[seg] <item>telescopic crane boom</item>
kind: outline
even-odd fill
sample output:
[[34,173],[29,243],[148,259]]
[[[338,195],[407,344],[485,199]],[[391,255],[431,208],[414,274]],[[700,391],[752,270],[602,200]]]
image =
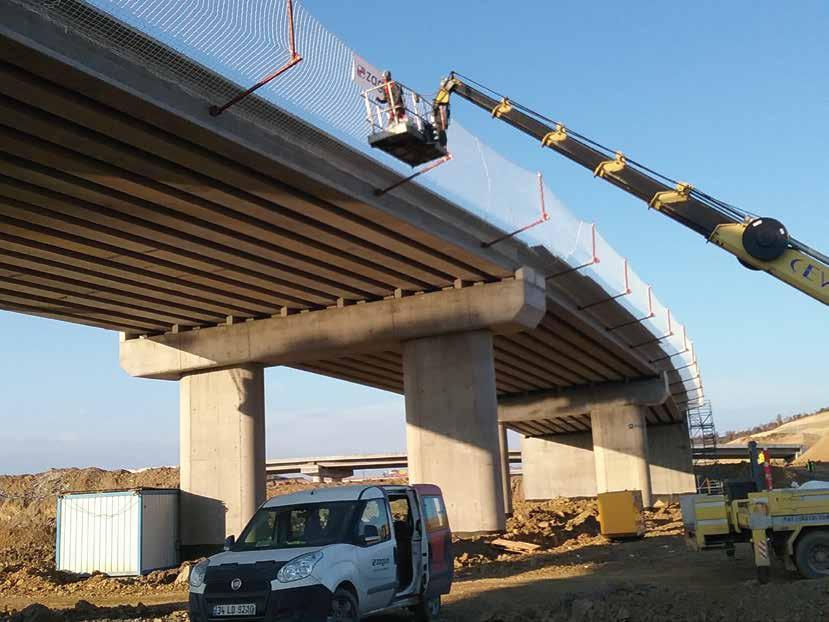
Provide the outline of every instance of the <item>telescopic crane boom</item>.
[[443,81],[433,104],[435,134],[444,144],[449,123],[451,95],[456,95],[491,113],[493,117],[501,120],[539,141],[542,147],[549,148],[592,171],[597,176],[646,202],[648,206],[687,227],[734,255],[745,267],[766,272],[825,304],[829,304],[829,258],[790,236],[782,223],[772,218],[761,218],[711,197],[688,183],[676,181],[661,175],[618,152],[613,151],[558,123],[523,106],[455,72]]

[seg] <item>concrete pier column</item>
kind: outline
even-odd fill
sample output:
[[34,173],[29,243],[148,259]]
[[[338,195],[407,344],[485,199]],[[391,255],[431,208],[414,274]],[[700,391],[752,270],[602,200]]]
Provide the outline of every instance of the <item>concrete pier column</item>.
[[590,432],[555,435],[543,438],[522,437],[521,443],[524,499],[529,500],[546,500],[558,497],[593,497],[597,495],[596,474],[593,451],[593,440]]
[[181,499],[180,513],[182,554],[185,558],[213,551],[220,547],[227,535],[238,535],[256,509],[265,499],[265,467],[264,372],[261,366],[247,365],[226,369],[185,375],[180,382],[180,477]]
[[467,534],[503,531],[505,527],[505,519],[492,336],[489,331],[480,330],[435,337],[427,337],[406,342],[403,346],[403,359],[409,465],[409,478],[412,483],[434,483],[441,487],[445,497],[450,523],[455,533]]
[[676,500],[680,494],[696,492],[696,482],[693,467],[692,452],[687,423],[683,421],[679,423],[650,426],[648,430],[648,447],[653,497],[665,500]]
[[504,493],[504,507],[505,515],[509,517],[513,514],[511,477],[511,466],[509,454],[509,449],[507,433],[507,428],[503,424],[499,424],[499,446],[501,461],[501,472],[502,486]]
[[648,443],[646,421],[646,407],[629,404],[615,404],[604,406],[597,406],[592,410],[591,417],[597,492],[628,490],[641,490],[643,503],[648,508],[652,503],[652,489],[648,453]]

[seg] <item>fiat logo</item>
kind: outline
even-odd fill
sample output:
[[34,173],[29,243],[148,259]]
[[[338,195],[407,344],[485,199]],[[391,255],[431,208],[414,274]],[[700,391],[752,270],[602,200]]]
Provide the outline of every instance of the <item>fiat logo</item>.
[[242,584],[242,583],[241,579],[237,578],[235,578],[230,582],[230,586],[233,591],[237,591],[241,588]]

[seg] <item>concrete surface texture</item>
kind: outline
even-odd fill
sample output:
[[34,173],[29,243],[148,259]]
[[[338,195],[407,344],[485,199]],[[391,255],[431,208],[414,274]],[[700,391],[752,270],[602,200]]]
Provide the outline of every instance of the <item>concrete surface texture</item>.
[[694,476],[690,441],[687,424],[681,423],[656,426],[650,426],[647,431],[651,482],[653,495],[660,498],[669,497],[674,498],[683,493],[696,492],[696,481]]
[[485,330],[458,334],[414,340],[404,344],[404,356],[407,438],[409,461],[409,480],[413,483],[437,483],[443,491],[453,530],[458,533],[500,532],[506,527],[497,416],[497,402],[492,351],[492,334]]
[[564,421],[588,416],[595,408],[629,404],[635,404],[652,408],[661,408],[666,405],[672,410],[677,410],[668,388],[667,373],[654,377],[629,381],[596,383],[585,386],[572,386],[553,392],[540,392],[527,395],[503,398],[500,402],[499,421],[506,424],[560,419]]
[[601,406],[593,409],[591,415],[597,493],[622,490],[641,490],[643,504],[648,508],[652,502],[652,488],[648,458],[647,428],[643,406],[629,404],[614,406]]
[[[580,433],[534,438],[523,437],[521,441],[523,488],[526,500],[545,500],[560,497],[594,497],[597,493],[597,482],[593,440],[593,433]],[[648,461],[653,499],[672,500],[685,493],[695,492],[696,488],[687,427],[684,423],[647,426]],[[616,479],[617,484],[629,489],[635,488],[638,484],[632,476],[635,472],[628,471],[629,482],[620,482]]]
[[581,432],[551,436],[543,438],[522,437],[521,442],[523,479],[522,483],[525,500],[546,500],[558,497],[593,497],[597,494],[592,432]]
[[122,367],[133,376],[154,378],[175,379],[185,373],[253,362],[269,365],[293,364],[363,352],[381,352],[411,339],[487,328],[502,335],[536,327],[546,311],[544,278],[527,267],[517,271],[515,278],[494,283],[360,304],[215,327],[192,331],[121,340],[120,359]]
[[265,499],[265,426],[264,371],[261,366],[249,365],[235,368],[187,375],[180,381],[180,438],[181,536],[183,553],[200,554],[221,545],[227,535],[238,535],[256,509]]

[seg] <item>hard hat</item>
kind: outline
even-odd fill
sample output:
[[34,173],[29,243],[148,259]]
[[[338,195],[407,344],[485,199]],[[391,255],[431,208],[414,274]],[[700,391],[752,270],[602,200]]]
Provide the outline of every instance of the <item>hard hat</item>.
[[389,81],[391,78],[391,73],[389,70],[385,70],[384,72],[383,70],[382,76],[384,80]]

